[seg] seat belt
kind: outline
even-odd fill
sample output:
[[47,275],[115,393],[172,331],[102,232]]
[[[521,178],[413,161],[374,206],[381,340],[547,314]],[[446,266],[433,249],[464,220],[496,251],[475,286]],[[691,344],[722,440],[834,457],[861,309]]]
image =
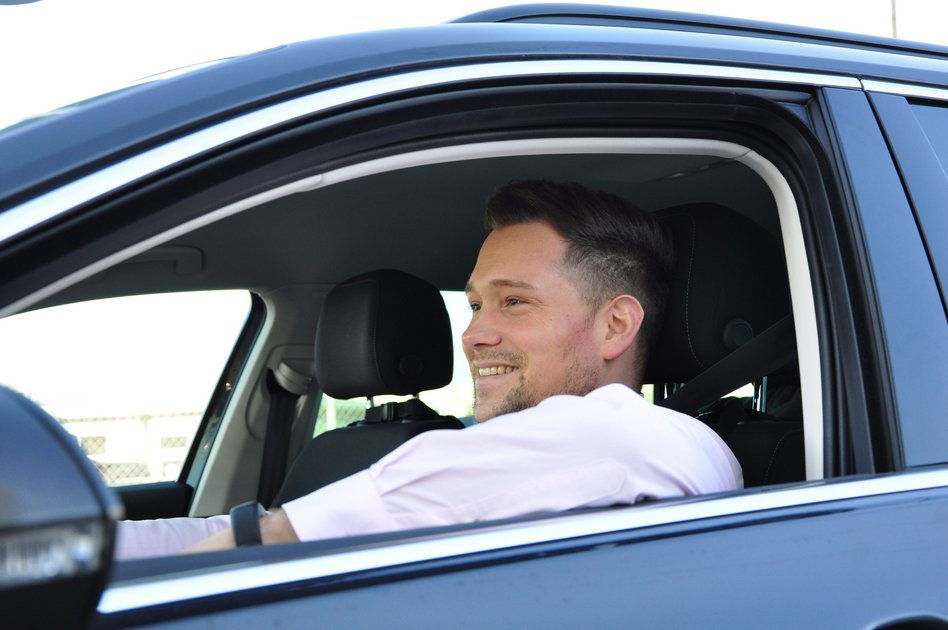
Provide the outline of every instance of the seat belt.
[[308,389],[312,379],[294,370],[283,361],[277,369],[268,371],[266,382],[270,398],[270,405],[265,436],[257,498],[262,505],[269,507],[283,482],[287,467],[287,460],[292,429],[296,415],[296,403]]
[[702,406],[722,397],[741,385],[751,382],[785,365],[796,356],[796,342],[792,315],[787,315],[761,333],[720,360],[676,391],[656,404],[693,416]]

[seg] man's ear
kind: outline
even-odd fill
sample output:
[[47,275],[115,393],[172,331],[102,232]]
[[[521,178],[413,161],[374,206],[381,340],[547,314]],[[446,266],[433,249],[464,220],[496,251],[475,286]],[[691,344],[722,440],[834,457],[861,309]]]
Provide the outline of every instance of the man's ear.
[[604,335],[602,339],[602,355],[605,360],[615,360],[627,352],[633,345],[644,319],[644,310],[638,299],[630,295],[621,295],[609,301],[600,312],[604,326]]

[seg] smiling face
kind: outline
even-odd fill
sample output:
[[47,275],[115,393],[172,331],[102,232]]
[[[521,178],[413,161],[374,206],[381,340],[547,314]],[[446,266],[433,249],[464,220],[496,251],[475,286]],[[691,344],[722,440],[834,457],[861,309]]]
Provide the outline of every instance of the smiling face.
[[478,421],[530,407],[555,394],[585,394],[605,383],[605,362],[598,340],[603,334],[598,320],[560,264],[568,248],[564,239],[545,223],[527,223],[493,230],[484,242],[467,288],[467,295],[473,311],[471,324],[462,336],[464,350],[471,367],[475,385],[474,415]]

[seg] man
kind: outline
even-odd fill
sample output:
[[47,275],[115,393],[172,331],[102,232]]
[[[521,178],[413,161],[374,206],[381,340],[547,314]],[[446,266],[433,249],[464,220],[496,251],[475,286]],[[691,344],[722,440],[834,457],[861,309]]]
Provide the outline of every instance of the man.
[[[291,502],[258,522],[263,543],[292,542],[492,519],[734,489],[742,485],[740,465],[716,434],[697,420],[647,403],[638,392],[648,351],[660,325],[672,262],[671,245],[653,217],[618,197],[572,184],[532,181],[511,183],[497,190],[487,204],[487,236],[467,286],[473,317],[462,339],[475,383],[475,426],[461,431],[429,431],[407,442],[368,469]],[[170,519],[201,523],[189,533],[171,523],[134,526],[124,524],[117,556],[132,557],[148,546],[155,527],[164,527],[180,546],[226,525],[226,516],[209,519]],[[234,532],[226,528],[190,549],[200,551],[234,547]],[[174,545],[167,545],[157,552],[174,552]]]

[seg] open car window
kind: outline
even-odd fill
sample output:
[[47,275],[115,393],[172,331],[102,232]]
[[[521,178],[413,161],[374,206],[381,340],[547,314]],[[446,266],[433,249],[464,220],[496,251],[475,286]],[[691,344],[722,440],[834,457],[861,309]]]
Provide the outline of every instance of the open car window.
[[[482,238],[483,203],[494,187],[514,178],[579,179],[589,186],[622,194],[654,212],[694,203],[721,206],[752,224],[761,241],[744,246],[770,249],[777,266],[762,276],[749,267],[738,267],[729,281],[765,296],[782,292],[788,314],[793,312],[795,351],[773,375],[764,375],[732,397],[747,413],[738,420],[759,419],[764,437],[753,435],[744,448],[755,456],[753,485],[822,479],[824,427],[819,341],[816,336],[816,298],[810,285],[808,256],[800,223],[801,210],[787,181],[772,162],[743,145],[696,138],[591,138],[573,137],[458,145],[391,156],[329,171],[256,197],[254,207],[221,210],[224,219],[203,224],[171,246],[226,242],[243,231],[256,234],[284,225],[296,227],[291,233],[270,237],[288,249],[304,246],[316,262],[296,265],[341,280],[368,270],[390,268],[409,270],[439,285],[447,299],[462,298],[454,328],[456,347],[468,317],[461,293]],[[312,367],[312,341],[321,301],[332,282],[285,287],[263,295],[272,318],[262,332],[262,348],[252,355],[237,388],[237,398],[210,449],[207,467],[191,508],[192,517],[225,513],[230,505],[252,497],[256,489],[256,470],[246,462],[260,459],[267,417],[265,392],[259,376],[288,362],[301,374]],[[327,402],[315,380],[298,405],[305,440],[363,418],[365,399]],[[470,386],[456,378],[450,390],[468,399],[457,407],[438,401],[437,394],[421,391],[421,397],[443,414],[463,416],[470,406]],[[368,239],[383,242],[396,228],[406,241],[398,248],[352,248]],[[700,411],[704,420],[717,428],[724,409],[710,404]],[[792,461],[776,466],[790,472],[771,476],[778,446]],[[682,381],[647,384],[646,393],[653,399],[655,385],[670,394]],[[455,377],[468,377],[460,352],[455,352]],[[720,395],[747,385],[744,379]],[[332,267],[320,267],[319,259],[334,261]],[[296,330],[286,329],[284,321],[296,321]]]

